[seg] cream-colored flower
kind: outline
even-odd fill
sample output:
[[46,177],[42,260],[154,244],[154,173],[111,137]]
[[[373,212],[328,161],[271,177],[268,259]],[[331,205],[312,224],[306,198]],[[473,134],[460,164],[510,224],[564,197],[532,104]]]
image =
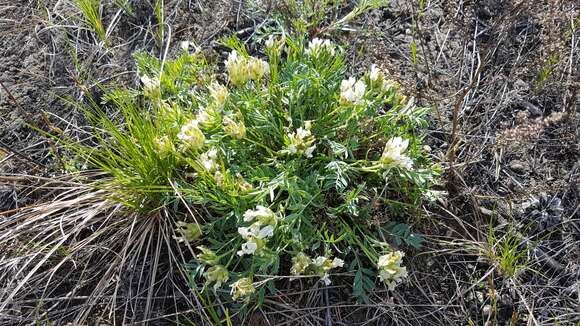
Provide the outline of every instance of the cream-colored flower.
[[201,227],[196,223],[187,223],[182,221],[177,222],[176,234],[177,233],[181,235],[173,237],[179,242],[191,242],[196,240],[200,238],[202,234]]
[[249,80],[249,76],[247,66],[247,61],[244,57],[239,55],[237,51],[233,50],[228,57],[229,58],[225,61],[225,65],[230,81],[235,85],[243,85]]
[[239,188],[242,192],[246,192],[252,190],[253,188],[252,184],[251,184],[245,180],[243,176],[239,173],[237,173],[236,176],[237,180],[237,184]]
[[270,68],[269,69],[269,64],[265,61],[257,58],[251,57],[248,60],[248,70],[250,77],[250,79],[254,80],[258,80],[262,79],[265,75],[269,74]]
[[320,257],[316,257],[313,261],[313,265],[319,269],[320,271],[327,272],[332,269],[340,267],[343,267],[344,263],[343,259],[338,258],[330,259],[324,256],[318,256]]
[[299,275],[303,275],[306,271],[308,267],[312,264],[312,260],[309,256],[302,252],[301,252],[291,259],[293,264],[290,270],[290,274],[298,276]]
[[217,150],[216,148],[212,148],[206,152],[202,153],[200,156],[200,161],[202,165],[208,172],[212,172],[216,170],[218,168],[217,157]]
[[265,42],[265,44],[266,48],[270,49],[274,47],[275,43],[274,40],[274,36],[272,35],[271,34]]
[[198,123],[204,126],[212,125],[218,123],[221,116],[214,106],[207,107],[209,108],[200,107],[196,115],[196,119]]
[[269,73],[269,65],[266,61],[253,57],[245,57],[240,55],[237,51],[233,50],[229,55],[225,63],[226,68],[230,79],[233,84],[239,86],[244,84],[250,80],[259,80]]
[[310,55],[315,56],[319,55],[322,51],[326,51],[331,55],[335,55],[335,47],[331,42],[331,41],[327,39],[323,39],[315,38],[309,42],[308,47],[305,52]]
[[240,278],[239,280],[231,284],[231,294],[234,300],[241,301],[248,301],[251,295],[255,293],[255,288],[251,279],[249,278]]
[[182,126],[180,132],[176,137],[181,140],[185,148],[192,149],[199,149],[203,147],[205,141],[205,137],[202,131],[199,129],[197,120],[193,120]]
[[311,129],[311,122],[306,120],[304,127],[300,127],[293,132],[287,134],[287,147],[281,152],[292,155],[298,154],[299,155],[303,155],[307,158],[313,158],[313,153],[316,147],[315,143],[315,138],[311,134],[310,127]]
[[379,272],[379,278],[387,285],[389,289],[393,290],[407,275],[406,267],[401,266],[404,253],[400,251],[394,251],[387,254],[380,256],[377,263],[377,268]]
[[229,95],[229,92],[226,86],[224,86],[216,82],[212,82],[208,88],[210,93],[211,98],[212,97],[217,108],[221,110],[223,108],[226,101]]
[[152,96],[157,94],[158,96],[160,89],[160,79],[156,77],[150,77],[146,75],[141,75],[140,79],[143,85],[143,91],[146,96]]
[[246,129],[244,124],[241,120],[237,122],[233,119],[230,117],[226,116],[223,120],[224,127],[224,131],[228,134],[234,138],[239,139],[241,139],[245,137],[246,133]]
[[265,40],[265,45],[267,49],[275,54],[277,54],[281,53],[284,49],[285,43],[286,43],[286,39],[284,35],[280,37],[275,37],[274,35],[270,35],[266,41]]
[[242,249],[237,252],[237,255],[241,256],[246,255],[251,255],[255,254],[255,253],[258,248],[258,243],[254,240],[250,240],[245,243],[242,244],[241,248]]
[[223,174],[220,170],[217,170],[214,174],[214,179],[217,185],[222,188],[225,186],[225,178]]
[[168,157],[169,155],[175,151],[175,148],[173,143],[169,137],[170,136],[162,136],[154,140],[154,144],[158,154],[162,158]]
[[374,64],[371,67],[370,74],[369,72],[369,77],[371,81],[376,82],[381,76],[381,72],[379,68]]
[[229,273],[227,269],[222,265],[217,265],[210,267],[204,274],[204,276],[206,280],[206,284],[210,284],[215,282],[214,286],[214,289],[220,288],[222,284],[228,281],[229,277]]
[[343,104],[362,104],[364,96],[366,91],[366,87],[365,83],[361,80],[357,81],[354,77],[350,77],[350,78],[342,81],[340,88],[340,99]]
[[400,137],[394,137],[387,141],[384,150],[380,159],[380,161],[385,167],[394,166],[404,168],[409,170],[413,167],[413,162],[409,156],[405,155],[407,149],[409,144],[409,139],[404,140]]
[[258,204],[254,210],[247,210],[244,214],[242,219],[246,222],[250,222],[256,219],[262,224],[270,224],[275,223],[275,215],[273,211],[267,207]]
[[219,258],[214,251],[204,246],[198,246],[197,248],[202,252],[198,254],[197,253],[196,258],[197,260],[207,265],[214,266],[212,265],[217,265],[219,262]]

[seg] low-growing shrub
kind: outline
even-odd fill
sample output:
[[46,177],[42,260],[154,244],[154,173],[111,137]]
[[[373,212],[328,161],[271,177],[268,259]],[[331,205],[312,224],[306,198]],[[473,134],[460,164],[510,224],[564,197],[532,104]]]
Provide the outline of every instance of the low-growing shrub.
[[[263,59],[249,55],[245,47],[233,37],[226,41],[231,51],[225,63],[225,76],[221,75],[219,67],[208,65],[199,50],[187,46],[177,59],[163,63],[145,54],[137,56],[143,87],[142,93],[117,92],[111,95],[110,100],[125,113],[124,128],[118,131],[112,121],[102,115],[111,137],[103,137],[101,151],[90,160],[116,177],[110,181],[112,189],[119,189],[119,198],[150,209],[180,203],[197,208],[177,223],[178,240],[196,248],[197,255],[190,265],[194,274],[220,293],[230,292],[234,300],[249,300],[256,291],[263,291],[264,287],[256,288],[279,275],[316,276],[329,285],[332,272],[349,270],[355,273],[365,270],[367,275],[376,275],[392,289],[405,277],[406,271],[401,262],[404,253],[389,246],[390,216],[412,213],[432,183],[435,170],[423,152],[421,142],[427,109],[414,106],[376,66],[359,78],[347,76],[341,48],[326,40],[315,39],[310,42],[272,37],[266,43]],[[387,217],[377,217],[377,210]],[[140,109],[146,103],[148,111]]]

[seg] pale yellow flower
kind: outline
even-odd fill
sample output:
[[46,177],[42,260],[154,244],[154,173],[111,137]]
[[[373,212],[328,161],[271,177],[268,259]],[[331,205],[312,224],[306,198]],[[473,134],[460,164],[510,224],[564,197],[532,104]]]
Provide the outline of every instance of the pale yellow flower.
[[410,157],[405,154],[409,144],[409,139],[404,140],[400,137],[394,137],[387,141],[384,150],[380,159],[380,161],[385,167],[394,166],[403,168],[408,170],[412,168],[413,162]]
[[335,54],[335,47],[331,42],[331,41],[327,39],[323,39],[315,38],[314,39],[310,41],[308,47],[305,52],[310,55],[315,56],[316,56],[322,53],[322,51],[327,51],[330,55],[334,56]]
[[302,252],[301,252],[291,259],[293,264],[290,270],[290,274],[298,276],[299,275],[303,275],[306,271],[308,267],[312,264],[312,260],[309,256]]
[[401,283],[403,279],[407,276],[407,272],[406,267],[401,266],[404,253],[400,251],[394,251],[387,254],[380,256],[377,263],[377,268],[379,272],[379,279],[387,285],[389,289],[393,290],[397,284]]
[[224,86],[216,82],[214,82],[208,87],[210,94],[211,98],[212,97],[217,108],[221,110],[223,108],[226,101],[229,95],[229,91],[228,91],[227,87]]
[[366,91],[366,84],[362,80],[356,81],[355,77],[350,77],[350,78],[342,81],[340,88],[340,101],[344,104],[361,104]]
[[255,293],[255,288],[253,284],[252,279],[248,278],[240,278],[239,280],[231,284],[231,294],[233,299],[237,301],[249,301],[251,295]]
[[206,284],[210,284],[215,282],[214,286],[214,290],[218,288],[229,279],[229,273],[227,269],[222,265],[217,265],[210,267],[204,274],[204,276],[206,280]]
[[196,258],[197,260],[203,263],[211,266],[216,265],[219,263],[219,258],[214,251],[204,246],[198,246],[197,248],[202,252],[198,254],[197,253]]
[[181,235],[173,237],[179,242],[191,242],[196,240],[200,238],[202,234],[201,227],[196,223],[187,223],[179,220],[176,224],[177,225],[176,232]]
[[169,136],[161,136],[163,137],[158,137],[154,142],[157,152],[161,158],[163,158],[167,157],[176,150],[175,149],[174,145]]
[[233,119],[229,117],[225,116],[223,120],[224,126],[224,131],[228,134],[234,138],[239,139],[241,139],[245,137],[246,133],[246,129],[244,124],[243,121],[237,121],[237,122]]
[[193,120],[182,126],[180,132],[176,137],[181,140],[185,148],[190,149],[199,149],[203,147],[205,141],[205,137],[202,131],[199,129],[197,120]]

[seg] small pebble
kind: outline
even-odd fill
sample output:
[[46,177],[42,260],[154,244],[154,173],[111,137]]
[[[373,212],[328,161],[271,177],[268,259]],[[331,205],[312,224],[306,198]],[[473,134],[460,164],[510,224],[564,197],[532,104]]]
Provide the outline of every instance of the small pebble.
[[526,169],[525,168],[524,164],[521,161],[517,160],[512,160],[509,165],[510,169],[517,173],[524,173]]

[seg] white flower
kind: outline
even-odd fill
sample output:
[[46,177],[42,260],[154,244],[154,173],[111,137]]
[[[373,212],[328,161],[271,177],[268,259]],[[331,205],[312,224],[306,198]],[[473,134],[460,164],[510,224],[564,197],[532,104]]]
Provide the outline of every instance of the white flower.
[[377,81],[380,75],[380,70],[374,63],[371,67],[371,71],[370,72],[369,77],[371,80],[372,81]]
[[316,147],[315,143],[315,138],[311,134],[310,127],[311,129],[311,122],[306,120],[304,128],[300,127],[294,132],[287,134],[287,147],[281,152],[292,155],[297,154],[303,155],[307,158],[313,158],[313,153]]
[[188,51],[190,47],[190,45],[193,45],[193,43],[189,41],[181,41],[180,44],[180,48],[185,51]]
[[409,143],[408,139],[404,140],[400,137],[396,137],[389,139],[386,144],[380,160],[381,163],[386,166],[395,166],[407,169],[411,169],[413,165],[413,161],[405,153],[408,147]]
[[240,249],[237,253],[237,255],[241,256],[246,255],[253,255],[256,251],[258,247],[257,243],[252,241],[248,241],[248,242],[242,244],[241,251]]
[[143,85],[143,90],[145,94],[146,95],[150,95],[155,92],[159,90],[160,86],[160,82],[159,78],[155,77],[152,78],[146,75],[143,75],[139,77]]
[[323,266],[327,259],[327,258],[323,256],[319,256],[314,259],[313,264],[317,266]]
[[273,236],[274,232],[274,227],[271,225],[267,225],[259,231],[256,237],[258,239],[262,239]]
[[335,257],[332,262],[332,268],[343,267],[344,263],[344,261],[342,259],[338,258]]
[[248,210],[244,213],[243,218],[244,221],[247,222],[253,221],[256,217],[267,218],[273,217],[274,215],[273,211],[268,208],[261,205],[257,205],[255,210]]
[[255,238],[256,239],[264,239],[273,236],[274,229],[274,225],[267,225],[261,228],[260,223],[255,223],[248,227],[238,227],[238,233],[246,240]]
[[248,301],[251,295],[255,292],[255,288],[251,279],[249,278],[242,278],[232,284],[231,285],[231,294],[234,300],[238,300],[242,299],[242,301]]
[[217,169],[218,166],[216,161],[217,157],[217,148],[213,148],[208,151],[201,154],[200,156],[200,160],[202,164],[202,165],[208,172],[212,172]]
[[320,280],[324,282],[326,286],[330,285],[332,283],[330,279],[329,274],[325,273]]
[[379,272],[379,279],[387,285],[390,290],[394,289],[407,275],[406,267],[401,266],[404,253],[400,251],[394,251],[387,254],[380,256],[377,263],[377,268]]
[[335,53],[335,49],[333,44],[328,39],[324,39],[314,38],[314,39],[310,41],[308,47],[305,52],[310,55],[316,56],[318,55],[324,50],[328,51],[329,54],[334,55]]
[[341,102],[345,103],[349,103],[360,104],[362,101],[366,91],[366,87],[365,83],[361,80],[357,81],[354,77],[350,77],[350,78],[342,81],[340,88],[341,93],[340,94],[340,98]]
[[267,40],[266,40],[265,44],[266,48],[273,48],[274,46],[274,36],[272,35],[271,34]]
[[197,120],[192,120],[181,127],[180,133],[177,136],[178,139],[180,139],[186,148],[196,149],[200,149],[204,145],[205,139],[203,132],[199,129]]
[[213,99],[216,106],[216,108],[220,109],[223,108],[229,94],[228,88],[216,82],[212,82],[208,88],[210,93],[210,95]]
[[246,131],[245,125],[244,125],[243,121],[239,121],[237,122],[235,121],[231,118],[226,116],[223,120],[224,127],[224,131],[231,136],[237,139],[241,139],[245,137]]

